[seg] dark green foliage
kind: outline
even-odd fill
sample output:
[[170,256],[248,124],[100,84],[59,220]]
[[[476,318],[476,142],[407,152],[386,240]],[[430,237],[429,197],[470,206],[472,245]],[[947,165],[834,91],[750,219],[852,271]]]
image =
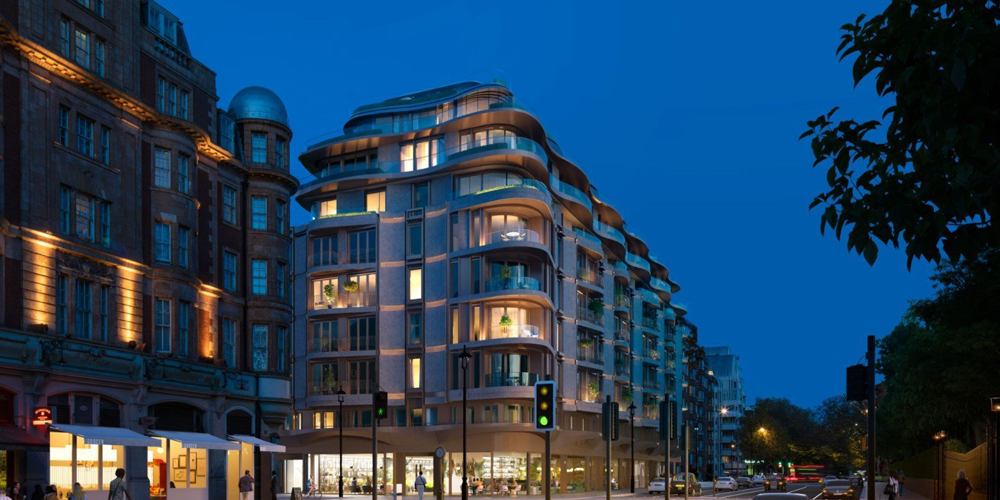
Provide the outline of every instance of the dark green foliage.
[[842,59],[854,55],[853,76],[856,85],[869,75],[874,75],[877,93],[893,100],[882,116],[882,121],[833,121],[837,108],[807,123],[809,128],[800,138],[810,137],[815,165],[826,165],[829,190],[818,195],[809,208],[823,206],[820,230],[833,229],[839,240],[846,228],[848,250],[862,254],[871,265],[877,259],[878,243],[904,246],[910,266],[914,258],[940,262],[943,253],[952,260],[976,257],[986,248],[1000,244],[1000,230],[992,221],[1000,212],[1000,61],[1000,8],[994,0],[893,0],[884,12],[866,21],[865,16],[843,26],[842,42],[838,50]]

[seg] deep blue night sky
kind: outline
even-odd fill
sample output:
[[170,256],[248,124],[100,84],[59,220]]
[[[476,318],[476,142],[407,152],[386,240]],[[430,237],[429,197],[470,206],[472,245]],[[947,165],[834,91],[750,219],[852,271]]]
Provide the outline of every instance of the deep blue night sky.
[[[392,2],[159,0],[182,20],[194,56],[217,73],[221,108],[243,87],[258,84],[275,90],[286,103],[295,136],[291,151],[298,156],[310,138],[341,128],[355,106],[458,81],[503,75],[519,98],[530,103],[551,135],[579,161],[603,196],[623,212],[631,230],[645,239],[684,289],[673,300],[686,304],[704,345],[732,345],[741,356],[749,399],[780,395],[807,407],[844,390],[844,367],[863,355],[866,334],[885,335],[896,325],[909,300],[928,296],[930,266],[921,263],[908,273],[901,250],[883,249],[874,269],[830,236],[819,235],[819,213],[806,210],[813,196],[824,187],[825,171],[813,170],[809,143],[796,140],[809,120],[839,104],[842,117],[879,118],[883,106],[867,81],[854,90],[849,62],[838,63],[839,27],[863,12],[881,11],[884,1],[634,2]],[[301,209],[292,220],[303,223],[308,215]],[[306,181],[306,171],[299,165],[292,171]]]

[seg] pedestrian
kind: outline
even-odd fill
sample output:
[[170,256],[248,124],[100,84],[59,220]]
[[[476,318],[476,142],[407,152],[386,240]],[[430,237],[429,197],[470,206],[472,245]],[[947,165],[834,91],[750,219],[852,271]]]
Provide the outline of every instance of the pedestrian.
[[72,500],[86,500],[86,495],[81,486],[79,482],[75,482],[73,486],[70,498]]
[[15,500],[12,498],[13,492],[13,487],[9,488],[10,492],[11,490],[11,495],[9,496],[6,489],[4,490],[0,490],[0,500]]
[[122,468],[117,468],[115,473],[116,478],[110,482],[109,489],[108,500],[123,500],[127,498],[127,500],[132,500],[130,493],[129,493],[124,480],[125,470]]
[[899,492],[899,498],[903,497],[904,486],[905,480],[905,475],[902,470],[898,470],[899,482],[899,488],[898,486]]
[[44,496],[41,485],[37,484],[36,484],[34,488],[33,492],[31,496],[31,500],[43,500]]
[[883,492],[888,498],[888,500],[896,500],[899,492],[899,481],[898,474],[896,470],[889,470],[889,477]]
[[57,489],[54,485],[50,485],[46,487],[45,492],[44,500],[58,500]]
[[277,500],[278,484],[278,475],[276,470],[273,469],[271,477],[271,500]]
[[238,486],[239,491],[241,500],[248,500],[250,494],[253,490],[253,483],[254,481],[251,475],[249,470],[245,470],[245,474],[239,479]]
[[13,500],[22,500],[24,494],[22,486],[20,482],[15,481],[11,490],[11,496]]
[[968,500],[969,496],[973,490],[971,483],[967,478],[966,471],[963,469],[958,471],[953,498],[955,500]]
[[416,487],[418,495],[418,500],[423,500],[424,493],[427,482],[423,475],[423,471],[420,471],[419,474],[414,483]]

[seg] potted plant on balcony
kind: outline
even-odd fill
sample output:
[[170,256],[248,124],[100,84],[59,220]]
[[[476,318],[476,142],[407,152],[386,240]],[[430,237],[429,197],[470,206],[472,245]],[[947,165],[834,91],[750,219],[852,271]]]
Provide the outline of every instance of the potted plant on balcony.
[[594,340],[591,338],[583,338],[578,341],[578,346],[583,349],[588,349],[594,346]]
[[348,281],[344,283],[343,287],[345,291],[348,294],[347,301],[349,305],[351,302],[351,294],[356,292],[359,290],[359,286],[358,282],[354,281]]
[[331,393],[331,394],[335,392],[337,384],[337,380],[335,375],[333,371],[327,371],[324,376],[324,392]]
[[628,303],[625,294],[619,289],[615,289],[615,302],[616,306],[621,307],[628,307]]
[[506,290],[510,289],[513,276],[513,269],[511,266],[504,264],[499,271],[499,276],[501,287],[501,289]]
[[622,389],[621,393],[621,397],[624,402],[631,403],[633,398],[631,390],[627,389]]
[[509,327],[513,325],[513,322],[511,318],[508,314],[503,314],[499,321],[499,325],[502,329],[503,333],[506,335]]
[[591,398],[596,401],[600,394],[600,384],[595,381],[591,381],[588,386],[588,391]]
[[593,282],[593,272],[589,269],[584,267],[580,269],[578,275],[581,280],[588,282]]
[[323,289],[323,293],[326,299],[327,303],[327,309],[332,308],[332,305],[336,298],[336,290],[335,285],[331,283],[332,284],[326,284]]
[[590,300],[588,304],[588,310],[593,314],[595,318],[602,318],[605,306],[603,300],[596,298]]

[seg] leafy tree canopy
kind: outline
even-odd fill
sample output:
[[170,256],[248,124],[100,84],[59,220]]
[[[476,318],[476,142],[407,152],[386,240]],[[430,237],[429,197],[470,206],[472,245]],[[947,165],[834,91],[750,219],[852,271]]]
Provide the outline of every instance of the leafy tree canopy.
[[826,165],[829,190],[817,195],[810,208],[823,205],[820,230],[833,229],[838,239],[847,228],[847,249],[862,254],[871,265],[876,261],[879,243],[905,246],[909,268],[914,258],[940,262],[943,253],[952,260],[975,257],[989,246],[1000,247],[1000,229],[992,222],[1000,210],[1000,8],[995,0],[893,0],[883,13],[866,20],[864,15],[843,27],[842,43],[838,49],[841,59],[854,55],[853,76],[856,86],[869,75],[874,75],[877,94],[893,99],[881,118],[888,123],[878,121],[832,120],[837,108],[811,121],[801,138],[810,137],[816,166]]

